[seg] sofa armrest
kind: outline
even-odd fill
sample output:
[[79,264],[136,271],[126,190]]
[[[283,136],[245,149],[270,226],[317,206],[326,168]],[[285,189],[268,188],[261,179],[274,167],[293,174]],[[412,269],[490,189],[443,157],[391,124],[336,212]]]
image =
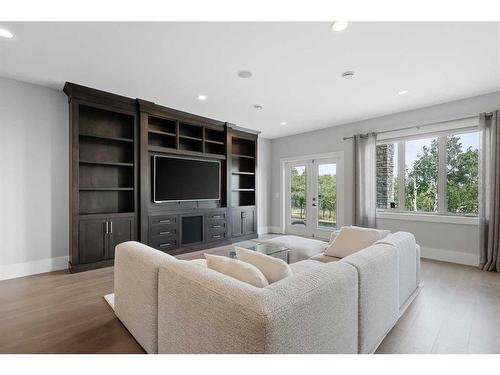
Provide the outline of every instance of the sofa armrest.
[[174,257],[137,242],[131,241],[119,244],[116,248],[115,255],[114,278],[115,308],[115,314],[126,327],[142,347],[149,353],[157,353],[157,337],[158,287],[158,272],[160,265],[173,261],[177,261]]
[[345,262],[355,267],[358,272],[359,292],[359,326],[358,331],[359,353],[369,353],[373,352],[397,321],[399,313],[399,273],[398,254],[395,247],[383,244],[376,244],[342,259],[340,262]]
[[168,263],[160,268],[159,283],[158,349],[160,353],[355,353],[357,349],[357,275],[354,268],[346,264],[326,264],[282,280],[265,288],[257,288],[209,269],[185,262]]

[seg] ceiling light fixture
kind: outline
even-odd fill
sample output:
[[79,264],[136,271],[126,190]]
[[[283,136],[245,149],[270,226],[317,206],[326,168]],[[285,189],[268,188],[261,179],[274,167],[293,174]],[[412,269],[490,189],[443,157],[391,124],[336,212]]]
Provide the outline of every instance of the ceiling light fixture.
[[331,27],[333,31],[337,31],[336,32],[345,30],[348,26],[349,22],[345,21],[336,21],[332,23]]
[[253,104],[253,108],[258,110],[262,110],[263,108],[263,106],[259,104],[255,104],[254,106]]
[[5,29],[1,28],[0,29],[0,36],[5,38],[9,39],[13,38],[13,34],[9,31]]
[[346,71],[342,73],[341,76],[346,79],[350,79],[354,77],[355,74],[354,71]]
[[242,70],[237,73],[239,77],[244,79],[251,78],[253,74],[252,73],[252,72],[246,70]]
[[207,100],[207,96],[202,94],[201,94],[197,96],[198,100],[203,101]]
[[409,93],[409,90],[405,89],[398,92],[399,95],[403,95]]
[[287,122],[280,122],[280,125],[283,126],[287,125]]

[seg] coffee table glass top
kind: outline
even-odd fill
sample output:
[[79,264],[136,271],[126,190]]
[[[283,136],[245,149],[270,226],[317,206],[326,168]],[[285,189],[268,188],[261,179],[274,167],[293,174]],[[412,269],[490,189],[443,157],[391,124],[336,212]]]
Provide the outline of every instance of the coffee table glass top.
[[271,255],[286,252],[290,249],[289,248],[270,244],[262,243],[260,243],[253,246],[247,248],[250,250],[256,251],[267,255]]

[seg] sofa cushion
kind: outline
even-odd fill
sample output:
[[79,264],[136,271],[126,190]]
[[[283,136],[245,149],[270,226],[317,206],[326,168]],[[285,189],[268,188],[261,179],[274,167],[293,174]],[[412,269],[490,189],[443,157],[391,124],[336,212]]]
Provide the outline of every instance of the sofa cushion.
[[340,231],[331,244],[325,249],[325,255],[341,258],[345,257],[370,246],[390,233],[389,231],[358,227],[354,226],[343,226]]
[[277,258],[251,250],[239,247],[235,247],[235,250],[237,258],[242,261],[253,265],[259,269],[264,275],[270,284],[278,281],[292,275],[292,271],[289,265],[281,259]]
[[334,262],[340,260],[341,258],[334,257],[323,254],[325,253],[321,253],[309,258],[312,260],[319,261],[325,263]]
[[291,264],[290,267],[294,274],[300,273],[307,270],[323,265],[324,263],[321,262],[316,260],[308,259],[309,260],[304,260]]
[[307,259],[314,255],[324,252],[326,247],[327,247],[328,243],[324,241],[313,239],[305,238],[293,235],[286,235],[263,241],[266,243],[289,248],[291,251],[290,255],[297,259]]
[[265,287],[269,285],[268,281],[262,272],[255,266],[237,259],[232,259],[227,257],[210,254],[204,254],[207,261],[207,267],[211,269],[226,275],[247,283],[259,288]]

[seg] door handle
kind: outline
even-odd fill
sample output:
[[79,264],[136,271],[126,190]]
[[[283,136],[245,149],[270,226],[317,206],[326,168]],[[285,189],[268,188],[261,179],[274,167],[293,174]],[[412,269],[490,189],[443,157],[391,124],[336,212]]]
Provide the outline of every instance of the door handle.
[[105,234],[108,234],[109,233],[109,229],[108,225],[109,223],[107,220],[105,223]]
[[315,203],[312,204],[313,207],[317,207],[317,204]]
[[110,233],[113,233],[113,222],[112,221],[108,222],[110,223]]

